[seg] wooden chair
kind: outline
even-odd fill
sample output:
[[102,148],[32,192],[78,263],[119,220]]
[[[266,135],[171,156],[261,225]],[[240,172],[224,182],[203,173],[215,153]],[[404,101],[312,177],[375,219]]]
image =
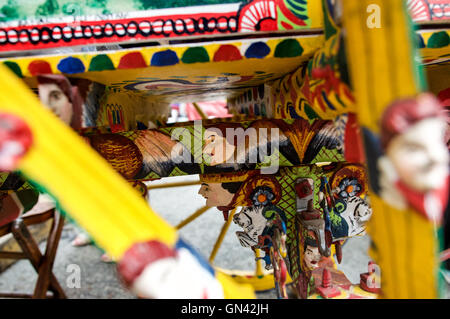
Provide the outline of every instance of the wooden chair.
[[[15,298],[36,298],[40,299],[47,298],[66,298],[65,294],[58,282],[52,271],[57,249],[64,224],[64,217],[59,214],[55,208],[53,203],[38,203],[33,209],[10,223],[0,227],[0,237],[11,233],[21,248],[22,252],[12,252],[0,251],[0,258],[17,259],[28,259],[38,274],[38,277],[33,294],[4,293],[0,293],[0,297]],[[28,226],[42,223],[53,218],[50,231],[47,240],[46,249],[44,255],[40,252],[38,245],[27,228]],[[48,294],[49,290],[52,294]]]

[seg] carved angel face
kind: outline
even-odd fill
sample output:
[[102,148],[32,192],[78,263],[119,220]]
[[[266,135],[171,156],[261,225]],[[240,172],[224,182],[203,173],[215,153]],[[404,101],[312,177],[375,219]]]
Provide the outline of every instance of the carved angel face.
[[445,177],[448,173],[448,165],[449,157],[448,150],[444,142],[444,136],[446,127],[446,123],[440,118],[427,118],[418,122],[409,128],[402,134],[395,136],[390,142],[387,148],[386,153],[395,168],[399,178],[404,184],[417,191],[424,192],[435,189],[439,189],[445,181]]
[[57,116],[64,122],[69,125],[72,121],[73,111],[72,104],[69,99],[64,93],[58,85],[54,83],[39,84],[39,97],[42,103],[46,106]]

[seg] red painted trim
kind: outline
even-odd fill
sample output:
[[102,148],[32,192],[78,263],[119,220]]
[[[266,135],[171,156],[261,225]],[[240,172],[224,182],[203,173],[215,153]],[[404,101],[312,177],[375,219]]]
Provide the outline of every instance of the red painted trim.
[[[83,45],[107,43],[120,43],[132,40],[138,41],[161,38],[197,35],[226,34],[237,32],[238,26],[237,12],[230,12],[189,14],[131,18],[97,21],[79,21],[72,23],[65,22],[40,24],[15,27],[0,28],[0,51],[15,51]],[[148,25],[144,27],[143,22],[147,22],[152,25],[151,34]],[[161,29],[164,21],[166,30]],[[218,25],[220,22],[226,25]],[[54,38],[51,33],[55,32]],[[182,21],[186,27],[184,28]]]

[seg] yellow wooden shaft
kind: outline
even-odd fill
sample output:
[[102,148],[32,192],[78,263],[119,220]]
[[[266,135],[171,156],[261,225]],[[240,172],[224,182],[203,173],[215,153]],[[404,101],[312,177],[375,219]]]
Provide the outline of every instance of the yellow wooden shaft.
[[222,227],[221,231],[214,246],[210,256],[209,261],[211,263],[213,262],[218,251],[221,245],[230,225],[232,221],[237,208],[234,208],[229,215],[228,219],[224,224]]
[[[386,107],[396,99],[413,96],[420,92],[420,85],[414,59],[416,54],[412,44],[405,2],[401,0],[344,0],[343,5],[343,25],[346,36],[346,46],[351,78],[357,105],[360,124],[375,133],[379,133],[379,121]],[[371,194],[373,214],[368,226],[368,231],[376,249],[370,252],[381,269],[381,280],[382,298],[436,298],[438,289],[437,284],[437,244],[434,227],[431,223],[412,210],[401,211],[390,206],[375,194]],[[371,14],[376,14],[378,10],[381,28],[370,28],[368,22]]]
[[149,185],[148,184],[147,189],[157,189],[164,188],[179,187],[195,185],[197,185],[201,183],[200,181],[185,181],[187,182],[182,182],[170,183],[154,185]]
[[19,169],[29,178],[37,182],[57,198],[63,208],[85,229],[91,234],[96,243],[108,252],[113,258],[118,259],[135,242],[157,239],[171,245],[175,243],[177,236],[175,229],[152,211],[147,204],[109,164],[102,158],[82,139],[41,104],[35,95],[22,82],[3,66],[0,66],[0,111],[13,113],[26,121],[33,133],[33,146],[20,163]]
[[[397,98],[414,96],[418,92],[419,86],[416,80],[416,75],[413,57],[414,52],[409,33],[406,8],[403,0],[343,0],[344,11],[343,24],[346,31],[346,46],[354,94],[357,100],[359,121],[363,125],[375,132],[379,131],[378,125],[380,117],[386,107]],[[367,12],[368,8],[379,8],[381,28],[370,28],[368,24],[371,13]]]
[[196,110],[199,114],[203,120],[207,120],[208,118],[208,116],[206,115],[198,104],[194,102],[193,104]]
[[174,227],[178,230],[180,229],[194,220],[200,216],[207,211],[207,210],[211,208],[207,206],[204,206],[200,208],[195,212],[177,225]]
[[259,249],[255,249],[254,251],[256,259],[257,259],[256,261],[256,268],[255,273],[257,277],[260,277],[264,275],[264,273],[262,265],[262,260],[256,258],[260,258],[261,256],[261,250]]

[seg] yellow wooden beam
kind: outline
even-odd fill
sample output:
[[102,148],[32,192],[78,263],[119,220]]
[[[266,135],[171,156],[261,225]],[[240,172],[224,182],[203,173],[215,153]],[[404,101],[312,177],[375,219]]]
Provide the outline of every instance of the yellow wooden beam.
[[[420,73],[415,60],[417,53],[412,42],[412,32],[404,0],[344,0],[343,5],[343,25],[346,36],[346,47],[352,84],[356,101],[359,120],[361,125],[375,133],[379,133],[379,121],[386,107],[395,100],[406,97],[414,96],[423,89],[420,79]],[[371,204],[374,212],[367,229],[377,250],[371,250],[371,254],[381,269],[381,286],[383,298],[438,298],[437,259],[437,240],[434,226],[414,211],[410,209],[404,211],[393,208],[375,194],[371,194]],[[369,28],[368,19],[379,9],[380,27]]]
[[207,211],[207,210],[211,208],[207,206],[204,206],[198,209],[198,210],[175,226],[176,229],[178,230],[185,226],[200,216]]
[[217,239],[210,256],[208,261],[212,264],[220,247],[228,230],[230,225],[233,220],[233,217],[237,209],[238,208],[234,208],[229,215],[227,220],[222,227],[221,231]]

